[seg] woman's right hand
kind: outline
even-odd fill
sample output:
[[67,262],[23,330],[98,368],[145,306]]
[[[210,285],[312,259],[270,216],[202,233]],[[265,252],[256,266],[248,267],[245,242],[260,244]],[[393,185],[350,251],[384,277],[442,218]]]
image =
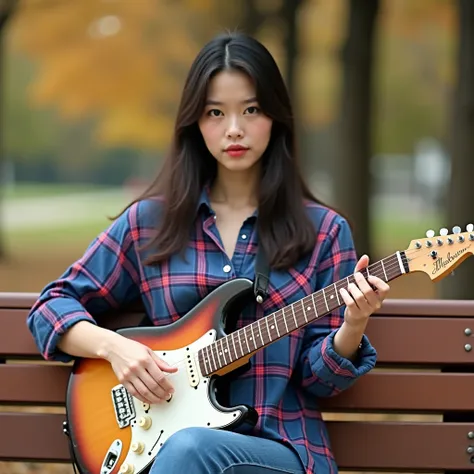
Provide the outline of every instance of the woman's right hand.
[[109,361],[119,381],[128,391],[132,395],[144,403],[155,404],[169,400],[174,392],[174,389],[165,373],[175,373],[178,369],[169,365],[157,356],[154,351],[139,342],[120,336],[120,338],[113,343],[103,355],[105,359]]

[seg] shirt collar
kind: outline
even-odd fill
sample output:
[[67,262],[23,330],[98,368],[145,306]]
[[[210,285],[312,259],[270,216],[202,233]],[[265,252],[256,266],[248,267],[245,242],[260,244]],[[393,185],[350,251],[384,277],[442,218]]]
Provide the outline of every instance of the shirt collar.
[[[209,183],[204,186],[202,190],[198,201],[197,210],[198,214],[203,208],[211,215],[216,215],[211,205],[210,200],[210,185]],[[258,215],[258,209],[256,209],[252,215],[248,218],[256,218]]]
[[206,184],[203,188],[200,195],[197,206],[197,210],[198,214],[201,210],[201,209],[205,209],[210,214],[214,214],[214,210],[213,212],[210,202],[210,185]]

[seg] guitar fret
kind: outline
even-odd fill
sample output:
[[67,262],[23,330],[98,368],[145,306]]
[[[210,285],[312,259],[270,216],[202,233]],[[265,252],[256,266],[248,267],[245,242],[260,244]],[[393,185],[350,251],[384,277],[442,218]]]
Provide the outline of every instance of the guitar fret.
[[250,349],[248,341],[246,328],[244,328],[244,332],[245,340],[248,350],[248,353],[251,353],[252,351]]
[[328,312],[330,311],[326,297],[325,293],[324,288],[323,288],[322,292],[325,304]]
[[301,303],[303,310],[303,315],[306,323],[308,322],[307,315],[306,316],[306,311],[304,303],[304,301],[303,299]]
[[[202,351],[201,351],[203,355],[203,359],[205,367],[206,372],[208,372],[212,371],[212,366],[210,362],[210,359],[209,355],[206,355],[206,352],[207,354],[209,349],[208,346],[204,347]],[[207,366],[206,361],[208,361],[209,363],[209,369]]]
[[240,347],[242,357],[243,355],[244,357],[244,353],[240,337],[241,329],[237,331],[236,332],[238,338],[238,342]]
[[275,325],[278,337],[279,338],[281,337],[280,334],[277,320],[276,319],[276,311],[273,315],[274,317]]
[[316,317],[319,317],[317,310],[317,306],[315,301],[314,298],[314,293],[312,293],[311,296],[312,300],[315,313]]
[[250,324],[251,333],[252,335],[251,340],[253,341],[254,347],[256,350],[257,348],[256,340],[253,330],[253,324],[254,323]]
[[287,322],[287,317],[285,313],[285,309],[283,307],[282,311],[283,317],[284,324],[285,322],[286,332],[288,335],[289,331],[289,330]]
[[299,327],[297,321],[294,309],[294,304],[291,304],[291,308],[292,310],[293,316],[295,323],[296,328],[298,328]]
[[380,262],[383,270],[384,276],[385,274],[385,280],[388,282],[389,281],[387,277],[386,270],[385,272],[385,267],[382,259]]
[[257,321],[258,330],[259,330],[260,342],[263,346],[264,343],[264,339],[263,339],[261,330],[260,326],[259,321]]
[[223,344],[223,340],[221,339],[218,341],[220,342],[221,350],[221,354],[224,360],[224,365],[228,364],[227,363],[226,356],[225,357],[225,352]]
[[[217,346],[217,342],[215,342],[212,346],[212,350],[211,348],[212,353],[212,357],[214,360],[214,365],[216,366],[216,370],[221,367],[221,361],[219,357],[219,349]],[[215,352],[214,350],[215,348]]]
[[236,348],[234,339],[233,334],[233,333],[229,336],[232,342],[234,352],[235,356],[235,357],[234,361],[235,360],[239,357],[238,356]]
[[265,317],[265,320],[267,328],[268,334],[270,341],[271,342],[273,340],[271,336],[270,329],[268,323],[268,317]]
[[334,288],[334,292],[335,292],[338,303],[338,305],[341,305],[341,302],[339,296],[339,292],[337,288],[336,283],[333,284]]
[[229,357],[230,362],[234,361],[233,360],[232,356],[232,352],[229,343],[229,337],[225,337],[225,341],[227,345],[227,353]]

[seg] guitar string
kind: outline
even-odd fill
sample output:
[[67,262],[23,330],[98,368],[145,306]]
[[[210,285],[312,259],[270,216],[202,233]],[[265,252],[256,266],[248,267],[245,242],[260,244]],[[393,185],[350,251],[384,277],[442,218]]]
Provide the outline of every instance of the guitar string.
[[[390,273],[395,269],[400,272],[400,262],[397,253],[391,255],[380,260],[379,261],[369,265],[369,268],[380,264],[381,275],[377,275],[378,272],[373,270],[371,274],[377,276],[385,281],[390,281],[398,273]],[[257,325],[266,318],[274,317],[278,326],[288,318],[285,314],[283,308],[282,308],[261,319],[257,320],[242,328],[210,344],[205,347],[216,346],[217,341],[221,341],[226,337],[233,337],[233,334],[239,331],[243,331],[246,338],[245,332],[248,327],[254,324]],[[295,316],[297,317],[304,315],[304,309],[300,308],[295,308],[295,305],[299,303],[301,307],[303,304],[303,300],[310,297],[315,294],[313,293],[287,306],[293,306]],[[322,308],[321,316],[318,316],[307,323],[316,321],[330,314],[330,312],[344,305],[341,304],[332,309],[328,312],[325,304],[321,304],[321,310]],[[345,287],[345,283],[348,278],[353,280],[354,275],[349,275],[349,276],[336,282],[328,287],[334,286],[338,289]],[[178,368],[186,365],[186,359],[181,359],[172,364],[167,364],[174,368]],[[274,342],[281,337],[272,340],[264,324],[260,329],[262,332],[262,339],[264,334],[266,335],[270,342]],[[404,251],[405,256],[410,256],[414,253],[420,253],[424,248],[420,249],[408,249]],[[198,353],[205,348],[202,348],[193,353],[194,362],[199,366],[201,360]],[[166,378],[176,375],[175,373],[165,373]],[[319,315],[318,304],[314,304],[316,311]],[[260,350],[265,346],[261,346],[254,350]],[[219,370],[225,367],[226,363],[223,367],[219,367],[215,371]],[[422,255],[414,258],[426,257],[426,255]],[[230,360],[231,363],[240,358],[238,356],[237,359]],[[208,365],[212,368],[211,362],[209,360]],[[386,260],[387,262],[383,264],[383,269],[381,263],[381,262],[385,262]],[[326,288],[319,290],[315,293],[326,289]],[[385,273],[387,276],[387,280],[385,280]],[[295,327],[291,332],[299,327]],[[247,353],[240,357],[243,357],[249,353]],[[365,272],[366,268],[361,271]],[[404,275],[402,273],[397,276]],[[158,353],[162,351],[154,351]],[[200,375],[205,378],[207,376]],[[401,256],[402,260],[403,263],[403,256]],[[429,248],[425,249],[429,251]],[[384,268],[385,272],[382,272]],[[211,347],[209,350],[213,350]]]
[[[268,323],[273,326],[273,321],[276,321],[277,326],[279,327],[281,322],[287,321],[291,323],[292,318],[284,313],[284,309],[279,309],[273,313],[242,328],[226,336],[230,338],[233,346],[235,342],[233,334],[240,331],[245,340],[248,348],[250,350],[247,339],[248,331],[249,326],[257,327],[259,331],[257,333],[258,337],[261,330],[262,336],[262,340],[265,335],[269,343],[263,345],[269,345],[267,344],[281,338],[279,337],[272,339],[266,325],[262,325],[261,322],[266,318]],[[377,276],[383,280],[385,280],[385,275],[388,277],[386,281],[390,281],[394,276],[402,276],[398,273],[400,270],[400,262],[397,253],[392,254],[392,255],[370,265],[369,268],[377,265],[381,266],[375,270],[372,267],[372,275]],[[203,353],[201,359],[199,357],[199,351],[195,355],[195,361],[197,357],[197,363],[200,364],[201,360],[210,367],[213,372],[217,371],[229,364],[225,363],[223,367],[219,355],[221,352],[216,353],[212,347],[208,351],[214,351],[215,357],[219,362],[219,368],[216,363],[212,364],[211,360],[206,361],[202,360],[206,357]],[[328,312],[326,307],[326,303],[318,302],[312,305],[316,310],[316,314],[321,314],[307,323],[313,322],[328,315],[332,311],[345,304],[340,304]],[[303,300],[307,298],[311,298],[312,295],[308,295],[302,299],[295,302],[287,306],[293,306],[294,313],[297,319],[305,315],[305,311],[303,307]],[[262,346],[254,348],[249,353],[247,349],[240,357],[236,349],[235,354],[238,358],[232,357],[226,357],[230,359],[230,363],[234,362],[240,358],[245,356],[254,351],[259,350],[264,347]],[[405,256],[405,260],[412,256],[413,253],[418,253],[423,249],[409,249],[404,251],[405,255],[401,256],[402,262]],[[353,278],[353,274],[333,284],[338,290],[345,286],[346,278]],[[211,343],[208,347],[213,346],[218,352],[217,342],[221,341],[222,348],[224,348],[224,344],[223,340],[225,337]],[[241,346],[240,336],[238,336],[238,345]],[[298,325],[289,332],[298,329]],[[216,366],[216,370],[212,370],[212,365]],[[230,346],[228,343],[229,339],[226,342],[230,351]],[[398,270],[394,273],[391,273],[394,269]],[[300,308],[294,306],[299,303]],[[227,350],[226,354],[232,355]],[[382,268],[381,262],[385,262]],[[331,288],[330,284],[327,288]],[[274,317],[271,323],[270,320]],[[405,263],[409,263],[406,260]],[[303,328],[303,325],[299,326]],[[323,290],[318,290],[319,292]]]

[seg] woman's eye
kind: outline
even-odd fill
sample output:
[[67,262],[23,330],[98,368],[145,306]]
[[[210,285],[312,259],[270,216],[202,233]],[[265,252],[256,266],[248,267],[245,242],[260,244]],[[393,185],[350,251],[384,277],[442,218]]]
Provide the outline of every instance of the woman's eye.
[[256,114],[260,112],[260,109],[258,107],[254,106],[251,106],[246,109],[246,112],[253,115],[254,114]]
[[220,116],[221,113],[222,112],[217,109],[212,109],[208,111],[208,115],[212,117],[216,117]]

